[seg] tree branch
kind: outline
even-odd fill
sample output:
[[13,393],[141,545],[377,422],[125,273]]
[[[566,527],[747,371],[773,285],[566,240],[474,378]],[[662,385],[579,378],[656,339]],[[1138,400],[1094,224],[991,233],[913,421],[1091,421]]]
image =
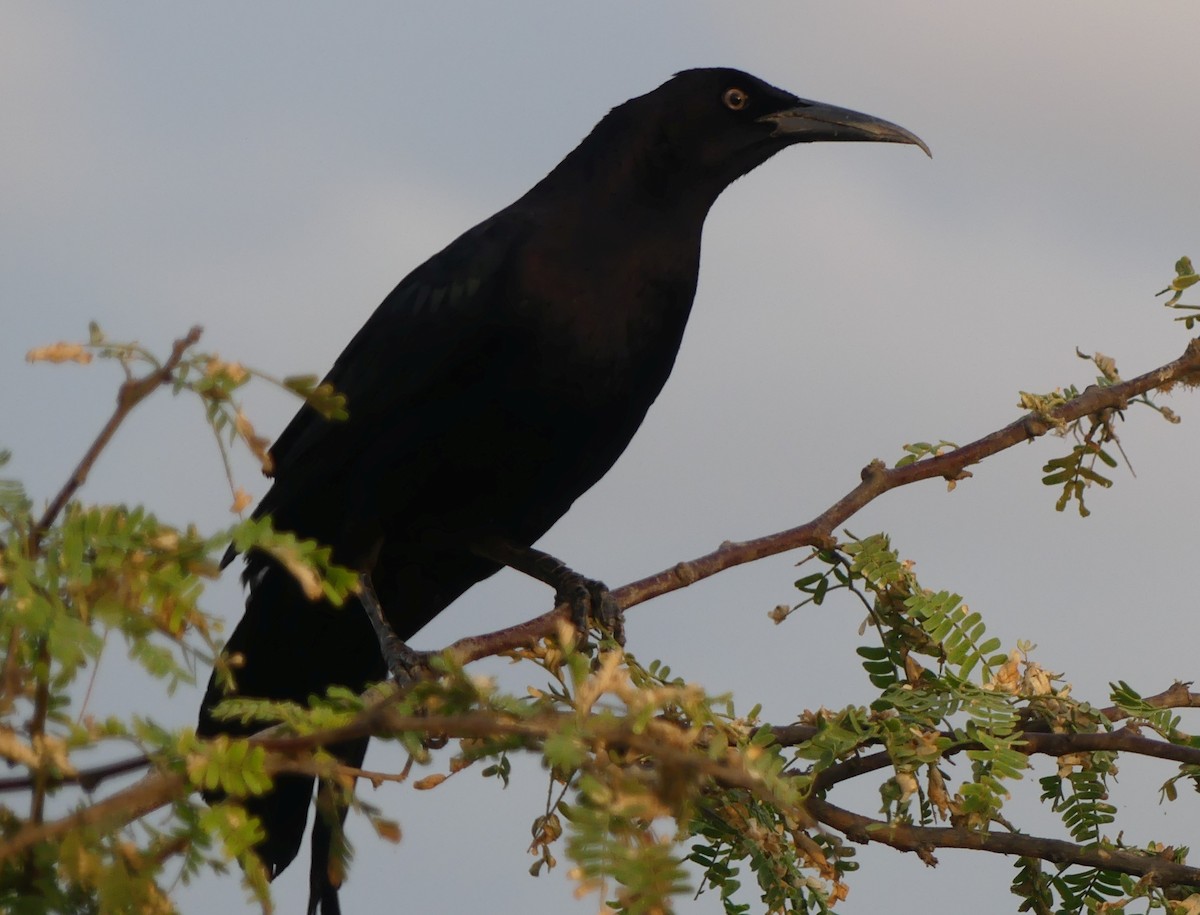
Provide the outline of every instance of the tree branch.
[[[1189,691],[1190,682],[1176,681],[1169,688],[1158,694],[1140,699],[1144,704],[1157,708],[1200,708],[1200,693]],[[1100,711],[1103,716],[1114,722],[1129,718],[1131,714],[1116,706],[1111,706]]]
[[[932,478],[962,479],[970,466],[994,454],[1086,416],[1123,407],[1129,399],[1179,382],[1196,383],[1200,373],[1200,339],[1193,340],[1180,358],[1142,376],[1107,387],[1090,387],[1077,397],[1042,414],[1028,414],[1001,429],[960,448],[901,467],[887,468],[877,459],[862,470],[862,481],[820,515],[803,525],[745,542],[727,542],[715,551],[620,588],[612,594],[624,609],[686,586],[735,566],[805,546],[825,547],[834,543],[834,532],[865,505],[891,489]],[[816,819],[858,841],[876,841],[927,855],[932,847],[959,847],[1102,867],[1177,884],[1200,885],[1200,869],[1126,852],[1084,848],[1069,842],[1011,834],[985,834],[964,829],[889,824],[846,811],[816,797],[807,802]],[[493,716],[449,716],[445,718],[400,716],[377,705],[349,726],[309,737],[277,737],[267,733],[251,739],[275,754],[280,769],[290,764],[290,754],[376,729],[443,733],[454,736],[503,735],[545,737],[548,724],[498,720]],[[181,774],[152,772],[136,784],[62,819],[28,827],[0,845],[0,861],[77,828],[129,822],[193,790]],[[113,415],[35,527],[30,542],[34,550],[75,492],[82,486],[98,456],[129,412],[156,387],[168,382],[187,349],[199,340],[199,327],[175,343],[170,359],[150,374],[122,385]],[[1027,751],[1059,755],[1091,749],[1119,750],[1195,764],[1196,749],[1148,738],[1124,728],[1119,732],[1079,735],[1027,733]],[[527,646],[549,635],[570,616],[567,607],[562,607],[505,630],[459,640],[448,648],[460,664]],[[726,784],[751,789],[761,787],[751,774],[712,760],[697,762],[695,754],[640,735],[616,731],[592,736],[597,743],[612,742],[698,768]],[[144,761],[127,760],[81,774],[75,780],[94,785],[120,771],[131,771]],[[1200,698],[1180,684],[1156,698],[1165,706],[1198,706]],[[852,761],[861,771],[887,764],[875,755]],[[802,738],[803,725],[780,730],[783,737]],[[1126,717],[1120,709],[1105,710],[1111,721]],[[16,787],[17,780],[6,780],[0,790]]]
[[[806,546],[826,547],[834,544],[834,531],[870,502],[890,490],[933,478],[960,480],[966,473],[966,468],[1015,445],[1042,436],[1054,428],[1103,411],[1122,409],[1130,399],[1154,390],[1166,390],[1178,383],[1200,384],[1200,338],[1194,338],[1179,359],[1132,379],[1105,387],[1089,386],[1082,394],[1041,414],[1029,413],[993,433],[951,451],[900,467],[889,468],[876,458],[861,471],[862,482],[817,517],[802,525],[752,540],[725,543],[709,554],[684,562],[611,592],[623,610],[736,566]],[[549,612],[520,624],[487,634],[460,639],[447,648],[460,664],[528,646],[554,633],[559,622],[569,620],[569,609],[560,605]]]
[[[887,823],[844,810],[820,798],[810,797],[804,805],[817,820],[858,842],[877,841],[904,851],[915,851],[928,862],[936,848],[968,848],[1000,854],[1017,854],[1053,862],[1101,867],[1169,883],[1200,886],[1200,870],[1161,859],[1125,852],[1086,848],[1067,841],[1003,833],[985,833],[954,827],[924,827]],[[390,703],[395,694],[388,689],[356,719],[343,727],[302,736],[276,736],[271,729],[249,740],[268,751],[267,770],[273,774],[288,772],[321,773],[295,758],[315,748],[362,736],[404,732],[417,732],[455,738],[482,739],[508,736],[540,741],[557,732],[565,720],[577,721],[575,714],[548,715],[533,719],[504,718],[490,713],[432,716],[398,714]],[[125,824],[195,789],[178,773],[153,772],[134,785],[63,819],[22,829],[0,848],[0,861],[80,827]],[[595,751],[617,746],[702,773],[722,785],[761,793],[764,787],[759,778],[737,763],[736,756],[714,760],[674,741],[677,729],[667,723],[638,734],[619,721],[598,720],[578,734]],[[1127,727],[1117,731],[1088,734],[1025,733],[1024,752],[1055,756],[1097,750],[1137,753],[1194,764],[1200,762],[1200,749],[1142,737]],[[888,754],[884,751],[847,760],[824,770],[814,789],[819,793],[837,783],[890,765]],[[76,780],[96,781],[137,767],[146,760],[133,758],[79,774]],[[809,738],[814,729],[804,724],[775,729],[781,743]],[[1151,699],[1173,704],[1192,701],[1193,695],[1173,688]],[[950,750],[952,754],[971,747],[965,744]]]
[[[1200,748],[1144,737],[1128,727],[1116,731],[1092,733],[1061,733],[1023,732],[1021,742],[1013,748],[1027,755],[1044,755],[1056,757],[1079,753],[1094,752],[1125,753],[1179,762],[1183,764],[1200,766]],[[816,780],[816,790],[824,790],[836,784],[891,765],[891,757],[885,749],[871,754],[851,757],[822,769]],[[947,750],[941,757],[946,758],[964,751],[983,749],[983,745],[976,742],[964,742]]]
[[150,813],[173,800],[191,793],[194,789],[183,775],[175,773],[153,772],[133,785],[103,800],[87,806],[73,814],[58,820],[22,828],[9,840],[0,844],[0,862],[21,853],[42,842],[54,840],[74,829],[89,827],[101,829],[123,825]]
[[[90,792],[108,779],[150,766],[150,758],[144,754],[82,770],[55,779],[52,784],[56,787],[65,785],[78,784],[86,791]],[[0,779],[0,793],[28,790],[34,786],[34,778],[29,776]]]
[[1070,842],[1015,833],[986,833],[953,827],[928,827],[889,823],[856,814],[812,796],[807,803],[808,812],[821,823],[842,833],[853,841],[863,844],[875,841],[903,851],[915,852],[930,864],[937,864],[931,853],[934,848],[964,848],[1006,855],[1019,855],[1060,864],[1073,864],[1116,871],[1140,877],[1150,877],[1160,885],[1200,886],[1200,869],[1179,864],[1162,857],[1153,857],[1117,850],[1083,847]]
[[[1200,766],[1200,749],[1153,738],[1145,738],[1123,728],[1119,731],[1094,734],[1052,734],[1026,730],[1027,751],[1053,755],[1099,750],[1131,753]],[[143,754],[77,771],[54,781],[55,786],[76,784],[91,792],[106,780],[149,766],[151,760]],[[250,738],[263,743],[269,738],[280,740],[279,748],[299,749],[303,745],[312,748],[340,740],[376,734],[371,728],[378,726],[364,721],[352,725],[348,731],[326,732],[301,738],[275,738],[275,728],[267,728]],[[1177,682],[1166,690],[1141,700],[1154,708],[1200,708],[1200,693],[1190,692],[1187,683]],[[873,755],[852,760],[857,771],[839,770],[833,767],[826,770],[821,783],[832,784],[885,766],[890,762],[885,753],[878,759]],[[773,726],[776,743],[782,746],[792,746],[810,739],[818,732],[818,727],[802,724]],[[0,779],[0,793],[30,790],[35,784],[31,776]],[[1115,705],[1100,710],[1100,714],[1115,722],[1131,716]],[[363,696],[380,697],[377,686]],[[396,687],[388,683],[386,697],[391,698]],[[954,751],[977,748],[976,744],[965,744]],[[436,728],[410,728],[435,732]],[[879,745],[875,740],[861,746]],[[430,718],[420,719],[428,724]]]
[[[356,737],[402,732],[417,732],[457,738],[491,738],[508,736],[540,741],[558,732],[565,722],[579,720],[574,714],[564,713],[529,719],[506,718],[487,713],[434,716],[401,715],[384,699],[366,710],[348,725],[309,735],[281,737],[268,734],[249,738],[249,743],[267,749],[266,771],[272,775],[290,772],[321,774],[319,768],[293,758],[297,754]],[[670,724],[649,722],[644,731],[635,731],[631,723],[596,716],[576,736],[598,754],[606,747],[620,747],[697,771],[727,786],[762,794],[764,787],[761,779],[742,766],[735,751],[729,751],[723,759],[710,759],[679,743],[679,730]],[[181,774],[156,770],[133,785],[74,814],[52,822],[24,827],[0,846],[0,862],[79,827],[119,827],[197,789]]]

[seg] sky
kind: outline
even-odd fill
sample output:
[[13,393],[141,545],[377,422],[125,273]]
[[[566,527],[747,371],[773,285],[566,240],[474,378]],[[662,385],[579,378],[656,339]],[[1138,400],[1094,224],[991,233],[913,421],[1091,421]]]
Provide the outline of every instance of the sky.
[[[140,3],[54,4],[8,0],[0,13],[0,439],[35,498],[51,497],[108,414],[120,376],[113,367],[28,365],[28,348],[85,335],[88,321],[162,351],[195,322],[204,326],[203,347],[274,373],[323,372],[381,299],[410,269],[536,183],[613,106],[692,66],[737,66],[799,95],[865,111],[906,126],[932,147],[932,162],[911,147],[835,144],[791,148],[728,189],[706,224],[697,302],[674,374],[623,459],[541,542],[542,547],[614,587],[710,551],[724,540],[759,536],[807,521],[849,490],[872,457],[895,461],[912,440],[968,441],[1016,418],[1018,393],[1093,381],[1074,348],[1113,355],[1127,378],[1179,356],[1187,337],[1155,298],[1181,254],[1200,256],[1200,137],[1192,75],[1200,6],[1179,3],[719,2],[440,4]],[[1021,638],[1037,643],[1034,659],[1072,682],[1075,695],[1107,705],[1107,682],[1123,678],[1147,695],[1196,676],[1192,539],[1200,482],[1186,457],[1200,446],[1200,397],[1181,391],[1166,401],[1184,420],[1172,427],[1147,410],[1131,410],[1119,431],[1137,477],[1120,469],[1113,490],[1088,493],[1092,517],[1056,513],[1039,468],[1068,444],[1046,439],[990,459],[951,495],[936,481],[889,494],[849,521],[855,535],[887,530],[928,587],[960,592],[1010,649]],[[631,650],[783,723],[805,709],[870,701],[870,688],[854,654],[862,611],[846,603],[797,614],[777,628],[767,612],[796,598],[792,555],[734,570],[629,613]],[[542,772],[525,764],[507,792],[467,770],[431,793],[391,785],[370,795],[403,824],[402,844],[385,846],[352,821],[359,852],[343,896],[345,911],[595,912],[596,897],[575,901],[564,868],[532,880],[525,846],[546,787]],[[164,519],[215,530],[231,522],[221,465],[196,408],[164,395],[140,408],[94,470],[85,499],[147,503]],[[936,870],[889,849],[870,847],[839,911],[852,915],[896,908],[897,894],[925,912],[957,912],[964,892],[979,915],[1015,911],[1011,861],[945,851]],[[505,572],[468,593],[414,640],[423,649],[525,619],[550,606],[545,588]],[[1129,839],[1196,843],[1197,797],[1158,806],[1168,766],[1127,764],[1115,796]],[[168,724],[193,722],[199,688],[164,697],[131,677],[119,653],[101,665],[93,710],[145,708]],[[205,879],[179,894],[185,914],[244,907],[236,878]],[[261,431],[277,434],[296,406],[281,394],[252,390],[246,408]],[[233,623],[242,612],[239,586],[230,574],[207,594],[207,606]],[[302,911],[307,861],[276,882],[280,912]],[[1032,774],[1013,801],[1031,827],[1050,832]],[[238,461],[239,482],[259,494],[266,488],[250,460]],[[712,895],[680,904],[680,912],[720,912]],[[368,767],[399,766],[396,755],[373,751]],[[517,680],[502,664],[479,664],[479,672]],[[864,813],[878,807],[868,788],[856,798]]]

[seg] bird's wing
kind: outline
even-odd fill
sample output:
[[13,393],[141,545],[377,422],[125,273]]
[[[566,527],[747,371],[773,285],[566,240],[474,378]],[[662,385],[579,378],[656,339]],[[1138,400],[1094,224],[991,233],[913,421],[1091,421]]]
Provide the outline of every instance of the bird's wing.
[[347,421],[329,421],[307,405],[301,408],[271,448],[274,483],[255,515],[287,511],[289,501],[304,498],[309,487],[332,478],[381,438],[381,433],[393,434],[417,413],[429,409],[428,400],[453,382],[487,342],[487,329],[493,317],[504,311],[504,298],[517,250],[528,233],[528,225],[510,211],[504,211],[467,232],[413,271],[389,294],[339,356],[325,380],[346,398]]

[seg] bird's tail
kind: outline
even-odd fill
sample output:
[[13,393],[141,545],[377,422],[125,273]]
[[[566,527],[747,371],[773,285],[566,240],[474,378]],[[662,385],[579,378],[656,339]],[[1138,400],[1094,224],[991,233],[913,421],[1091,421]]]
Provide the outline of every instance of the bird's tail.
[[[243,578],[249,589],[245,613],[224,649],[228,657],[241,656],[235,670],[236,689],[226,692],[213,674],[200,710],[197,732],[206,737],[224,733],[244,737],[263,729],[263,725],[216,719],[212,713],[219,702],[232,695],[307,703],[309,697],[323,695],[330,685],[342,685],[358,692],[387,675],[376,638],[363,609],[354,601],[337,608],[324,601],[309,601],[294,578],[273,560],[256,554],[249,557]],[[313,792],[313,777],[286,774],[276,778],[271,792],[244,800],[248,811],[259,818],[267,836],[255,849],[273,879],[294,859],[302,842]],[[313,830],[312,899],[309,910],[338,915],[337,888],[330,874],[329,860],[335,821],[318,815]],[[329,748],[347,765],[360,767],[367,747],[366,738]],[[335,814],[338,821],[345,816],[344,808]]]

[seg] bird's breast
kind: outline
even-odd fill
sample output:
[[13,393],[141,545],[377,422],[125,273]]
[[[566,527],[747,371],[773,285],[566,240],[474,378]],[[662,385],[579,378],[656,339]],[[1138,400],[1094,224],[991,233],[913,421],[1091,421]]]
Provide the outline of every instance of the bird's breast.
[[[683,247],[665,244],[660,240],[591,246],[574,244],[569,232],[547,244],[531,246],[516,278],[516,308],[521,328],[535,344],[536,353],[552,372],[595,376],[610,386],[641,388],[674,361],[690,311],[696,287],[698,260]],[[588,256],[579,258],[581,246]]]

